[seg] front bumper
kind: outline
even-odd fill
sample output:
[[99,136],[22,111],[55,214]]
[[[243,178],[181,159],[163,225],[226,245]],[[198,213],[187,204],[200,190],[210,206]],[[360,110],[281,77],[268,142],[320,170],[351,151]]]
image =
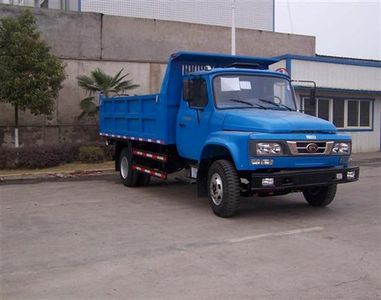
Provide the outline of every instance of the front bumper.
[[[251,191],[287,190],[296,190],[311,186],[327,185],[345,183],[357,181],[359,178],[359,167],[337,167],[333,168],[326,168],[318,169],[282,171],[267,173],[262,172],[260,173],[251,173],[250,187]],[[262,182],[263,178],[273,178],[273,184],[264,186]],[[348,173],[354,176],[351,179],[348,175]]]

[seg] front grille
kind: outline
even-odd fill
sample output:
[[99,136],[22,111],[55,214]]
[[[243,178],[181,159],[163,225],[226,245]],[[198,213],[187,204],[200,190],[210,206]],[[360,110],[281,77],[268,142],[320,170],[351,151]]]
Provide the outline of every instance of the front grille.
[[292,155],[326,155],[330,154],[333,146],[333,142],[331,141],[288,141],[287,143],[289,148]]

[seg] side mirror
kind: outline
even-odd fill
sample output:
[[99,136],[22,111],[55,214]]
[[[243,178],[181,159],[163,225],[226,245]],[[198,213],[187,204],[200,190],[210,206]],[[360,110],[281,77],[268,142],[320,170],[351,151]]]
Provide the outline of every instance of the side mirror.
[[193,82],[190,80],[184,80],[183,83],[183,100],[187,102],[189,102],[191,101],[193,97],[192,92],[193,89],[192,88]]

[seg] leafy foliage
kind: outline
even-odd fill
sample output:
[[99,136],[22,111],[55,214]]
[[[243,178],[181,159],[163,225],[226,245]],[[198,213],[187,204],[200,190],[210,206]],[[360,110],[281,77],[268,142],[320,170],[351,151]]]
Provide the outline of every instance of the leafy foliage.
[[116,75],[112,76],[107,74],[103,71],[98,68],[91,72],[89,76],[85,75],[81,75],[77,77],[78,84],[81,88],[85,90],[88,95],[89,96],[80,101],[80,107],[82,111],[80,118],[85,115],[93,116],[98,112],[99,106],[96,101],[95,96],[99,93],[103,93],[106,97],[110,97],[111,95],[123,93],[126,90],[130,90],[138,87],[140,85],[133,84],[133,80],[123,80],[130,74],[122,74],[123,70],[122,68]]
[[[7,102],[19,109],[24,110],[29,109],[33,115],[43,114],[47,115],[51,114],[54,108],[54,100],[57,96],[62,82],[65,78],[64,65],[57,57],[50,53],[50,48],[41,37],[36,25],[36,21],[32,13],[28,10],[24,10],[17,18],[5,17],[0,20],[0,102]],[[17,113],[16,111],[15,120],[17,126]]]
[[78,151],[79,146],[74,144],[68,145],[45,145],[39,146],[35,145],[27,147],[16,148],[0,147],[0,169],[7,169],[24,168],[31,169],[51,167],[59,165],[64,163],[71,162],[77,159],[79,150]]
[[35,145],[31,146],[18,148],[0,147],[0,169],[11,169],[24,168],[31,169],[51,167],[79,160],[85,162],[100,162],[104,160],[112,160],[112,156],[114,152],[113,147],[108,146],[103,143],[85,144],[72,143],[68,144],[57,144],[43,145],[39,146]]
[[97,146],[81,146],[79,150],[79,159],[81,162],[88,163],[100,163],[104,161],[105,156],[104,152],[102,148]]

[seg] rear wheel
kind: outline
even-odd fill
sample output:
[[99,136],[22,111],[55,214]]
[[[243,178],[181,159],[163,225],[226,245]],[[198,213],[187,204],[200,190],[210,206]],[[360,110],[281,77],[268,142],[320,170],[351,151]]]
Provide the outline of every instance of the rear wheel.
[[150,175],[144,173],[140,173],[136,175],[138,175],[138,185],[141,186],[145,186],[149,185],[151,177]]
[[230,161],[226,160],[216,160],[211,166],[208,173],[208,187],[209,203],[213,211],[217,216],[224,217],[229,217],[233,216],[236,212],[239,206],[240,192],[240,188],[238,175],[234,166]]
[[131,152],[129,147],[125,147],[122,151],[120,155],[119,164],[120,176],[121,180],[125,186],[132,187],[134,187],[138,185],[138,175],[139,175],[136,171],[132,169],[132,152]]
[[319,207],[323,207],[328,205],[333,201],[336,194],[337,187],[336,183],[328,186],[321,186],[308,188],[303,191],[303,194],[306,201],[312,206]]

